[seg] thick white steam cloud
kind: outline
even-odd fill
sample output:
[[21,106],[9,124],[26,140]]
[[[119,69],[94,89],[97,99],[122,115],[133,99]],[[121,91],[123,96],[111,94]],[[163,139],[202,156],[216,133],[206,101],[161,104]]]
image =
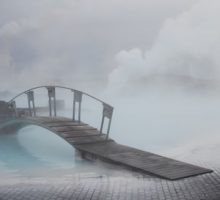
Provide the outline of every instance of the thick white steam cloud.
[[43,0],[21,0],[12,3],[6,0],[0,0],[0,78],[1,80],[0,91],[10,91],[14,89],[23,90],[37,85],[54,84],[68,85],[78,89],[89,91],[94,91],[101,90],[106,85],[108,74],[112,71],[112,67],[115,66],[114,59],[115,54],[122,49],[129,49],[135,46],[141,47],[150,46],[165,19],[175,16],[190,6],[195,0],[153,0],[149,1],[137,0],[95,0],[91,1],[87,0],[65,0],[61,1]]
[[[219,19],[220,1],[214,0],[200,0],[188,10],[174,18],[171,18],[165,21],[152,47],[145,50],[142,48],[136,48],[119,52],[116,57],[117,66],[109,76],[109,80],[108,89],[106,93],[110,100],[112,99],[115,110],[113,129],[114,136],[118,141],[149,151],[160,153],[170,149],[173,155],[178,156],[186,157],[190,155],[195,158],[202,160],[201,155],[203,154],[204,160],[219,164],[214,160],[219,160],[215,155],[220,149],[216,147],[219,145],[218,137],[219,129],[219,95],[220,69],[220,28],[218,20]],[[178,153],[174,148],[178,147]],[[202,88],[202,93],[198,92]],[[172,156],[168,152],[167,156]],[[186,89],[183,93],[182,88]]]
[[220,1],[216,0],[201,0],[187,11],[173,19],[167,19],[162,27],[157,39],[150,50],[143,51],[137,48],[127,51],[123,50],[117,54],[116,58],[118,65],[109,76],[109,88],[112,89],[118,88],[119,89],[124,89],[131,86],[133,84],[140,81],[152,79],[152,77],[162,77],[166,79],[174,78],[181,79],[183,83],[188,80],[195,80],[218,81],[220,78],[220,32],[219,20]]

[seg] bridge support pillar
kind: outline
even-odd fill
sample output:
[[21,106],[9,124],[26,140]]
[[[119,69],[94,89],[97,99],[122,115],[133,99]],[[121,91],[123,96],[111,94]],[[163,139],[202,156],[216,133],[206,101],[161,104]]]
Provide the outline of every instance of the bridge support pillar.
[[52,117],[53,113],[55,118],[57,114],[56,111],[56,98],[55,91],[55,87],[49,86],[51,87],[47,87],[49,100],[49,116]]
[[107,132],[106,139],[110,138],[109,137],[110,128],[112,119],[113,111],[113,107],[110,106],[110,105],[103,103],[103,111],[101,125],[100,130],[100,134],[102,134],[104,123],[105,118],[106,118],[110,121],[108,123]]
[[15,117],[18,117],[17,107],[16,106],[16,102],[14,101],[12,101],[10,105],[10,106],[12,109],[13,111],[14,109],[14,113]]
[[28,102],[29,115],[32,116],[36,116],[36,112],[34,98],[34,92],[32,91],[28,91],[26,92],[27,96]]
[[[82,93],[81,91],[73,90],[72,89],[73,95],[73,121],[77,120],[78,121],[80,122],[81,120],[81,107],[82,97]],[[76,103],[78,103],[78,116],[76,120],[76,117]]]

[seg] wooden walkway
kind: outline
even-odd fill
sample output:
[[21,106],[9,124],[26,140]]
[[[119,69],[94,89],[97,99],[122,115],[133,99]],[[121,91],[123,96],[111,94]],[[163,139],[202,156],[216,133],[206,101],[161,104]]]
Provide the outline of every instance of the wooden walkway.
[[161,156],[148,152],[143,151],[123,145],[117,143],[111,139],[106,140],[106,134],[100,134],[98,130],[92,127],[87,124],[80,122],[73,121],[69,119],[65,118],[36,117],[35,117],[28,117],[21,120],[32,124],[36,124],[52,131],[58,135],[63,138],[72,145],[84,155],[92,156],[109,162],[122,165],[134,170],[140,171],[149,174],[159,177],[171,180],[175,180],[198,175],[213,172],[211,170],[193,165],[175,160]]

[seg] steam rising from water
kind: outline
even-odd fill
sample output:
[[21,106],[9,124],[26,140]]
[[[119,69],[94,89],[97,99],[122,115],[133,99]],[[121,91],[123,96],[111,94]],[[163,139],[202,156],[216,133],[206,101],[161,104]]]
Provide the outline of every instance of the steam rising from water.
[[[104,99],[115,107],[111,132],[111,137],[120,143],[136,147],[144,150],[166,155],[185,159],[187,161],[189,156],[193,156],[197,159],[201,159],[201,154],[205,155],[202,159],[208,162],[218,164],[219,140],[220,97],[218,93],[220,90],[218,85],[220,77],[220,61],[219,57],[220,49],[220,31],[218,19],[219,18],[220,2],[216,0],[201,0],[188,11],[180,15],[174,19],[170,19],[165,22],[160,32],[156,41],[151,48],[145,51],[138,48],[133,49],[129,51],[123,50],[116,57],[118,65],[109,76],[108,87],[103,95]],[[60,159],[61,165],[70,164],[71,157],[75,155],[70,153],[65,151],[57,151],[58,154],[41,157],[41,161],[52,159],[51,163],[56,165],[56,159]],[[20,143],[35,157],[39,157],[40,152],[34,151],[31,144],[27,142],[31,139],[29,136],[27,141],[21,134],[19,138]],[[85,118],[97,125],[100,118],[94,118],[88,114],[88,110]],[[40,68],[39,71],[45,74],[44,69]],[[60,157],[55,157],[60,153],[65,153]],[[26,129],[29,133],[34,130]],[[6,64],[9,59],[5,58]],[[39,150],[48,149],[46,147]],[[39,134],[45,134],[40,131]],[[13,24],[11,26],[15,28]]]
[[[117,54],[116,59],[118,65],[109,76],[108,88],[105,93],[106,99],[111,101],[116,105],[114,135],[121,142],[125,142],[130,145],[149,151],[171,156],[186,157],[194,156],[195,160],[201,158],[211,163],[220,164],[219,158],[215,156],[220,150],[218,147],[220,143],[219,132],[220,128],[219,124],[220,112],[219,106],[220,98],[220,61],[219,57],[220,51],[220,28],[218,20],[219,16],[220,2],[217,0],[199,0],[192,8],[173,19],[167,19],[160,31],[156,41],[150,49],[144,51],[138,48],[128,50],[123,50]],[[122,126],[123,123],[127,125]],[[202,158],[200,154],[204,155]]]
[[219,57],[220,49],[220,29],[218,20],[219,16],[220,2],[217,0],[207,1],[209,0],[201,0],[188,11],[178,16],[174,19],[167,19],[160,31],[157,39],[150,50],[143,51],[138,48],[133,49],[129,51],[124,50],[119,53],[116,58],[118,65],[109,76],[109,90],[114,91],[126,89],[135,83],[148,84],[154,76],[162,78],[166,80],[174,77],[177,82],[181,81],[183,84],[194,79],[199,80],[219,81],[220,77],[220,61]]

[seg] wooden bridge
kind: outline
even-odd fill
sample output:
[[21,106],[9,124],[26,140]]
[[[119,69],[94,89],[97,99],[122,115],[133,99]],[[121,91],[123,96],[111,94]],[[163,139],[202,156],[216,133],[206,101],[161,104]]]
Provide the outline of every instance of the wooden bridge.
[[[175,180],[212,172],[212,170],[193,165],[168,158],[148,152],[147,152],[123,145],[117,143],[109,137],[111,123],[113,111],[113,107],[106,103],[86,93],[69,88],[58,86],[43,86],[39,87],[36,87],[21,93],[7,103],[9,113],[12,113],[8,119],[1,123],[1,129],[5,132],[10,133],[11,130],[17,129],[30,124],[34,124],[48,129],[61,137],[81,152],[81,155],[86,158],[97,158],[107,162],[118,164],[140,172],[171,180]],[[81,121],[82,100],[84,96],[86,96],[100,103],[103,107],[102,112],[100,129],[95,128]],[[60,117],[57,116],[56,93],[56,88],[66,90],[74,94],[73,95],[72,118]],[[35,98],[34,91],[39,89],[46,89],[48,96],[48,116],[41,116],[38,112],[38,107],[35,106]],[[17,107],[17,99],[25,95],[27,96],[27,107]],[[107,130],[104,134],[104,123],[107,118],[108,121]]]

